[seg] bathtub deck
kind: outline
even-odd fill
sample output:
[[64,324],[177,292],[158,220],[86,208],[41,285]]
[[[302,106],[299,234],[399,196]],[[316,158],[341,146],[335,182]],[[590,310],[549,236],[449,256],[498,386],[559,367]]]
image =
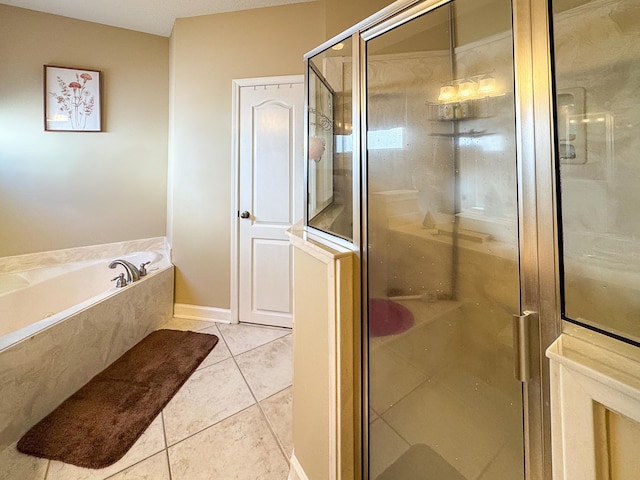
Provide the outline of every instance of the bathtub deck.
[[81,480],[145,478],[156,480],[191,480],[216,478],[233,479],[256,478],[286,480],[292,447],[291,420],[291,401],[292,363],[290,330],[240,325],[230,325],[174,319],[163,327],[194,330],[219,335],[220,342],[127,454],[116,464],[101,470],[89,470],[57,462],[31,457],[17,452],[15,444],[0,453],[0,480]]

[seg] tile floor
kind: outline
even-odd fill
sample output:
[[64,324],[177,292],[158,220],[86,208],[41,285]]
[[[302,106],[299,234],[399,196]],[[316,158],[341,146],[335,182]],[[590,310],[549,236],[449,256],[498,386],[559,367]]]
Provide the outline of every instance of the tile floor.
[[[407,452],[412,445],[428,445],[468,480],[498,480],[523,478],[517,474],[522,471],[522,408],[519,400],[520,384],[514,380],[509,383],[514,389],[511,395],[499,388],[492,382],[478,376],[479,364],[488,359],[477,358],[461,340],[458,324],[465,318],[457,302],[437,302],[432,304],[413,301],[404,303],[415,316],[416,322],[413,328],[399,335],[377,338],[372,341],[370,356],[370,426],[371,478],[375,479]],[[510,369],[507,376],[513,379]]]
[[286,480],[288,473],[288,464],[292,448],[291,416],[292,350],[291,330],[256,326],[216,324],[189,320],[171,319],[164,328],[200,331],[217,335],[220,339],[219,343],[125,456],[116,464],[101,470],[84,469],[56,461],[50,461],[21,454],[12,446],[0,453],[0,480],[188,480],[237,479]]

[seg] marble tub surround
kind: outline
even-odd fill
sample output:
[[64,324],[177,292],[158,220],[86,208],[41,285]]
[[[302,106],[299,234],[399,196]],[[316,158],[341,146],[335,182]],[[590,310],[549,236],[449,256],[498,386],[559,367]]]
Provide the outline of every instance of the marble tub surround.
[[171,266],[163,270],[155,272],[144,279],[50,326],[44,330],[0,351],[0,384],[2,388],[0,399],[0,449],[16,441],[31,427],[102,370],[148,334],[172,317],[174,270]]
[[[93,259],[77,262],[33,269],[18,273],[0,274],[0,311],[3,315],[0,319],[0,351],[53,325],[76,313],[121,291],[112,279],[117,272],[109,269],[110,260],[100,259]],[[146,264],[148,273],[142,280],[150,278],[157,272],[172,266],[165,252],[159,250],[130,253],[119,256],[135,265]],[[16,284],[15,278],[21,279],[24,284]]]
[[5,257],[0,257],[0,273],[14,273],[44,267],[97,259],[114,259],[122,255],[142,251],[163,251],[169,254],[170,249],[166,237],[156,237],[151,238],[81,247],[13,256]]
[[[288,473],[288,460],[292,451],[291,428],[291,374],[284,388],[280,380],[288,374],[283,372],[291,362],[291,354],[285,346],[291,337],[290,330],[240,325],[213,325],[209,322],[172,319],[160,327],[198,331],[220,336],[218,344],[124,458],[115,464],[102,470],[88,470],[54,461],[39,459],[17,453],[14,444],[0,452],[0,480],[28,479],[33,480],[85,480],[146,478],[156,480],[240,479],[257,478],[268,480],[285,480]],[[263,377],[274,386],[263,400],[257,399],[255,388],[248,379],[249,370],[260,370]],[[235,342],[251,347],[239,353],[233,346]],[[220,389],[233,391],[231,395],[220,394]]]

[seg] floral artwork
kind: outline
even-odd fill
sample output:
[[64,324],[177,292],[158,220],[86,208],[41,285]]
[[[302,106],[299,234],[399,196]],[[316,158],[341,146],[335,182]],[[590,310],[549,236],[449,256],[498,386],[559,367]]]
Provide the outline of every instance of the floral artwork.
[[100,71],[77,69],[63,67],[45,66],[45,131],[90,131],[97,132],[101,131],[100,92]]

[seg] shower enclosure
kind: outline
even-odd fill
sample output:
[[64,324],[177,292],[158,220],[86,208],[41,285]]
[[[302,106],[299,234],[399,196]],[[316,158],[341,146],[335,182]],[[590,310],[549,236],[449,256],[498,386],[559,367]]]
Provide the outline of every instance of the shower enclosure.
[[[523,366],[514,376],[514,351],[513,328],[521,318],[518,183],[512,13],[510,0],[452,0],[411,5],[361,33],[341,38],[308,59],[308,152],[307,225],[335,241],[362,245],[364,310],[368,321],[365,336],[367,471],[368,478],[401,479],[427,471],[439,479],[524,479],[525,463],[523,381],[530,379]],[[363,212],[362,221],[353,212]]]
[[[542,352],[560,334],[561,318],[637,343],[640,335],[633,312],[637,312],[637,213],[636,165],[626,157],[616,166],[613,146],[629,151],[638,140],[629,134],[637,118],[618,101],[636,95],[636,61],[628,57],[637,42],[639,8],[624,0],[429,0],[399,1],[307,54],[307,125],[308,139],[306,228],[317,237],[353,248],[361,257],[362,331],[363,478],[394,480],[419,478],[493,480],[550,479],[549,372]],[[614,50],[619,59],[602,80],[595,72]],[[621,114],[627,125],[621,142],[615,143],[615,115]],[[631,282],[612,293],[605,288],[616,274]],[[618,272],[598,273],[612,257]],[[556,72],[550,71],[554,42]],[[620,249],[629,251],[629,258],[620,261]],[[605,84],[617,86],[614,96]],[[595,42],[596,33],[608,41]]]

